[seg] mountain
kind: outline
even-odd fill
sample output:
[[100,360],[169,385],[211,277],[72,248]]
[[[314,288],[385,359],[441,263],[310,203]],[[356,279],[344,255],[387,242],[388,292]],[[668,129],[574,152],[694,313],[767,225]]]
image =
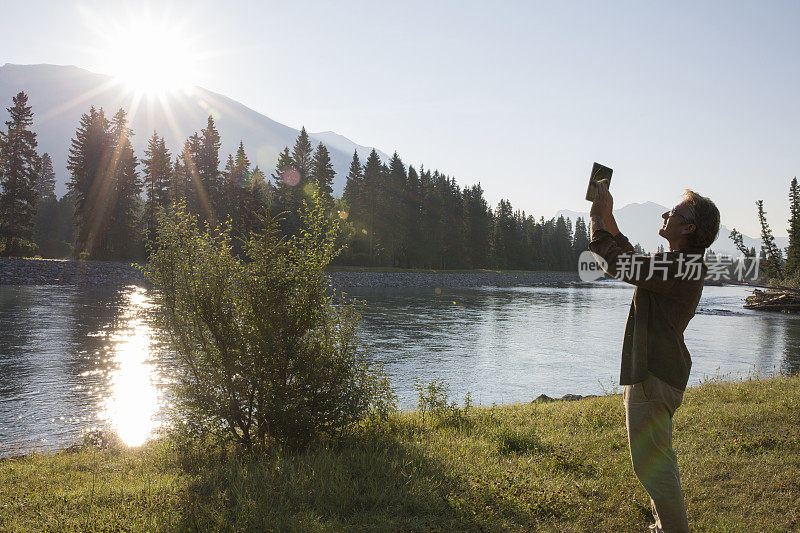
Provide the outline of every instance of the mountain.
[[[205,127],[209,114],[213,115],[222,140],[220,158],[223,164],[229,153],[234,153],[241,140],[252,163],[257,164],[269,175],[274,168],[278,154],[286,146],[292,147],[299,131],[269,118],[225,96],[197,87],[188,90],[171,92],[161,97],[139,97],[109,76],[92,73],[74,66],[5,64],[0,70],[0,121],[7,120],[6,108],[12,105],[12,97],[22,90],[27,93],[34,115],[34,128],[39,144],[39,153],[48,152],[52,157],[57,177],[56,192],[60,195],[64,193],[69,176],[66,167],[69,148],[81,115],[89,110],[90,106],[102,107],[109,118],[121,107],[127,109],[134,133],[133,144],[138,157],[143,157],[147,141],[155,130],[163,136],[174,157],[179,151],[187,137]],[[328,147],[336,174],[333,194],[341,196],[354,149],[364,161],[372,148],[360,145],[332,131],[309,133],[313,144],[321,142]],[[385,162],[389,160],[388,154],[377,152]]]
[[[660,215],[672,209],[650,201],[642,203],[632,203],[614,211],[614,215],[620,229],[629,239],[633,243],[639,243],[646,251],[655,252],[661,243],[666,247],[668,242],[658,235],[658,229],[662,226],[663,220]],[[711,248],[718,253],[724,253],[736,256],[740,254],[729,238],[730,229],[724,225],[720,225],[719,236]],[[573,222],[579,217],[583,217],[588,222],[588,212],[579,212],[568,210],[559,210],[555,216],[569,217]],[[754,246],[758,251],[761,245],[760,238],[754,238],[743,234],[743,242],[749,248]],[[788,246],[788,237],[776,237],[776,244],[782,249]]]

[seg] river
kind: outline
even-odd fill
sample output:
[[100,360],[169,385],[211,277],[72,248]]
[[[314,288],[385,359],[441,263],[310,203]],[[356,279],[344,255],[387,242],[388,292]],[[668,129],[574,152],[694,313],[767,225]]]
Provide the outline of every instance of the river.
[[[371,348],[371,356],[389,371],[403,409],[415,407],[414,380],[443,379],[450,383],[452,397],[460,402],[469,391],[475,404],[527,402],[539,395],[596,394],[614,391],[618,380],[621,342],[633,289],[615,280],[560,288],[534,287],[455,289],[357,289],[348,293],[365,302],[360,333]],[[109,425],[130,445],[142,444],[158,428],[165,399],[164,382],[157,363],[169,355],[144,316],[151,300],[141,287],[0,286],[0,456],[65,446],[87,429]],[[750,291],[738,286],[706,287],[697,312],[684,335],[693,359],[690,385],[714,376],[735,377],[750,373],[795,372],[800,368],[800,316],[745,311],[741,304]]]

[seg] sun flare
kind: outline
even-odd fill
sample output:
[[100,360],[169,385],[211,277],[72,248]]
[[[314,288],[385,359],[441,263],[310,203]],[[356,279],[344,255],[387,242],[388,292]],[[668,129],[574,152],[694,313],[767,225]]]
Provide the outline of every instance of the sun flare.
[[193,75],[198,65],[199,57],[194,40],[185,34],[181,22],[167,18],[155,19],[148,13],[138,17],[125,17],[125,23],[111,24],[111,31],[102,35],[103,44],[99,50],[108,73],[133,90],[139,93],[153,95],[162,94],[172,90],[183,89],[193,85]]

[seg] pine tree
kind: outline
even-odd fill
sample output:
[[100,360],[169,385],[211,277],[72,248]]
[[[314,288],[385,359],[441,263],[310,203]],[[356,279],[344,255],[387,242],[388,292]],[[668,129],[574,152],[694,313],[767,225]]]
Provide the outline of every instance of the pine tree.
[[199,186],[196,190],[200,217],[214,224],[222,213],[223,215],[226,211],[224,204],[224,188],[221,175],[219,152],[221,145],[221,139],[212,116],[210,114],[207,121],[207,127],[201,130],[201,135],[199,149],[195,162],[197,175],[199,179]]
[[440,223],[441,201],[437,191],[437,184],[440,176],[437,171],[435,175],[421,165],[419,174],[422,194],[421,224],[422,232],[422,239],[419,246],[422,266],[426,268],[434,268],[437,262],[438,250],[438,244],[440,240]]
[[264,173],[257,165],[250,174],[245,190],[244,199],[244,234],[246,235],[251,231],[259,231],[263,229],[263,219],[269,215],[274,197],[274,189],[271,183],[267,183]]
[[242,141],[241,140],[235,156],[235,182],[240,187],[244,187],[249,178],[250,168],[250,162],[246,154]]
[[136,169],[138,162],[133,150],[130,139],[133,134],[132,130],[128,127],[127,115],[124,109],[119,109],[111,121],[111,142],[114,147],[114,153],[110,170],[114,187],[112,200],[113,204],[111,221],[105,254],[104,258],[117,260],[124,259],[132,259],[140,255],[140,249],[139,226],[137,217],[140,206],[142,184]]
[[537,226],[535,218],[531,215],[526,215],[521,222],[521,232],[523,236],[521,259],[521,263],[520,267],[524,269],[537,269],[539,252],[537,248],[537,239],[538,235],[536,229]]
[[[231,226],[231,232],[233,237],[232,242],[235,255],[241,252],[241,244],[246,233],[245,224],[245,220],[244,205],[246,201],[244,185],[246,171],[239,168],[236,161],[233,156],[229,154],[224,170],[222,174],[224,179],[224,191],[223,193],[225,209],[225,217]],[[240,142],[240,146],[243,153],[243,147]]]
[[37,177],[36,186],[37,195],[39,200],[42,200],[50,198],[55,198],[55,173],[53,167],[52,160],[48,152],[41,155],[41,163],[39,173]]
[[761,236],[762,242],[761,253],[763,258],[764,274],[767,279],[776,278],[779,280],[783,280],[782,265],[783,259],[780,250],[775,243],[773,235],[766,219],[766,214],[763,207],[763,200],[758,200],[756,203],[761,231]]
[[354,151],[350,165],[342,198],[347,203],[349,211],[348,216],[352,219],[359,215],[363,212],[362,207],[363,203],[362,199],[363,195],[363,171],[357,151]]
[[462,194],[460,188],[453,178],[444,176],[440,183],[440,190],[443,211],[440,220],[441,229],[440,233],[441,237],[439,244],[439,268],[462,268],[466,266],[465,258],[466,252],[464,237],[465,231],[464,212]]
[[241,215],[243,196],[243,192],[249,178],[250,166],[250,162],[246,154],[242,141],[240,140],[235,156],[229,155],[225,170],[222,171],[223,181],[224,214],[231,215],[237,212]]
[[342,220],[342,235],[345,240],[346,246],[340,260],[342,264],[364,265],[369,263],[369,248],[367,232],[366,213],[364,205],[363,169],[357,151],[354,151],[345,183],[342,199],[337,202],[338,210],[338,215]]
[[82,115],[75,137],[71,143],[68,165],[71,175],[68,186],[74,198],[75,206],[75,219],[77,230],[76,254],[86,254],[90,257],[96,257],[105,247],[104,240],[113,212],[114,175],[108,171],[113,152],[109,134],[110,124],[101,108],[98,112],[93,106],[88,113]]
[[407,258],[407,267],[413,267],[421,265],[422,254],[420,249],[423,241],[422,232],[422,184],[419,175],[413,166],[409,166],[407,177],[407,197],[405,205],[405,239],[406,247],[405,251]]
[[495,212],[495,224],[492,242],[492,250],[496,263],[499,268],[510,268],[513,264],[513,249],[516,232],[516,224],[514,219],[512,206],[508,200],[501,199]]
[[13,106],[7,109],[10,119],[5,122],[8,131],[0,133],[0,186],[2,190],[0,197],[0,232],[5,240],[3,255],[25,254],[34,251],[29,243],[32,238],[33,223],[38,197],[36,186],[41,167],[40,159],[36,152],[37,143],[36,135],[30,128],[33,123],[33,112],[27,104],[29,98],[23,91],[12,98]]
[[734,228],[730,231],[729,237],[733,242],[736,247],[744,257],[755,257],[755,252],[753,247],[749,251],[743,242],[743,235]]
[[235,161],[232,154],[229,154],[226,163],[225,168],[222,173],[226,183],[226,187],[240,187],[239,176],[237,170]]
[[253,197],[258,200],[258,204],[262,207],[268,206],[272,202],[271,184],[267,183],[266,177],[263,171],[257,166],[253,170],[248,181],[248,189],[250,190]]
[[292,153],[292,160],[294,164],[294,168],[300,173],[300,180],[298,187],[302,192],[309,181],[313,166],[313,149],[306,129],[302,126],[301,131],[296,140]]
[[154,132],[148,143],[145,157],[142,161],[144,174],[144,186],[147,196],[144,211],[144,216],[147,245],[152,246],[155,241],[155,235],[157,223],[157,216],[159,208],[165,208],[169,205],[172,174],[173,168],[170,153],[166,147],[164,138]]
[[466,223],[467,260],[470,268],[486,268],[490,267],[489,256],[491,252],[492,226],[492,218],[489,205],[483,195],[483,189],[480,183],[469,188],[464,188],[464,212]]
[[180,174],[177,178],[177,186],[183,192],[189,211],[197,215],[201,221],[207,220],[212,212],[209,194],[198,170],[198,163],[202,158],[202,140],[199,134],[195,133],[186,140],[180,159]]
[[572,244],[573,258],[573,264],[577,264],[577,258],[582,252],[588,250],[589,242],[589,236],[585,221],[582,217],[578,217],[576,220],[573,240]]
[[572,250],[572,236],[570,234],[567,222],[563,216],[558,217],[555,221],[548,246],[551,257],[551,268],[558,270],[568,270],[574,267]]
[[368,241],[368,247],[370,259],[373,264],[376,259],[378,252],[376,248],[379,243],[376,240],[376,223],[378,215],[377,211],[380,194],[380,188],[383,181],[384,171],[384,167],[375,149],[372,150],[364,166],[363,175],[363,203]]
[[182,162],[183,157],[186,151],[186,145],[184,145],[184,150],[175,158],[170,177],[168,193],[169,205],[182,200],[187,201],[186,179],[186,169]]
[[791,180],[789,195],[790,205],[790,215],[788,231],[789,241],[789,245],[787,249],[787,256],[785,266],[785,275],[788,277],[797,275],[800,271],[800,188],[796,177]]
[[[36,244],[42,257],[51,258],[66,252],[65,243],[60,243],[57,234],[58,222],[61,217],[60,204],[55,195],[55,173],[52,165],[52,161],[48,153],[44,153],[41,158],[41,162],[37,178],[36,189],[38,198],[35,215],[33,221],[33,240]],[[72,228],[72,221],[67,219],[67,225]]]
[[314,153],[312,161],[311,179],[316,186],[318,192],[324,199],[329,210],[333,205],[333,183],[335,178],[335,174],[327,147],[323,144],[319,143]]
[[272,177],[276,184],[276,194],[275,203],[276,212],[281,216],[281,227],[285,235],[294,235],[299,229],[299,219],[298,214],[300,206],[299,195],[297,191],[300,181],[300,176],[295,166],[292,156],[287,146],[279,155]]
[[399,266],[405,259],[405,238],[407,219],[406,221],[407,176],[405,167],[397,152],[394,152],[387,169],[381,174],[382,180],[379,181],[376,211],[377,215],[375,227],[377,233],[387,252],[387,258],[390,266]]

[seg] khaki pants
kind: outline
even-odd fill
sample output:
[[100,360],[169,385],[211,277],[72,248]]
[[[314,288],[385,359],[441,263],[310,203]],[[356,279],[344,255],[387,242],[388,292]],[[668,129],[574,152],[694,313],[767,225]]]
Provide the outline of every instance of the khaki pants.
[[672,418],[675,411],[682,401],[683,391],[673,387],[649,372],[647,379],[641,383],[623,386],[623,397],[626,414],[626,423],[632,463],[635,473],[651,498],[651,505],[655,521],[655,531],[663,531],[667,533],[689,531],[680,481],[676,455],[672,447]]

